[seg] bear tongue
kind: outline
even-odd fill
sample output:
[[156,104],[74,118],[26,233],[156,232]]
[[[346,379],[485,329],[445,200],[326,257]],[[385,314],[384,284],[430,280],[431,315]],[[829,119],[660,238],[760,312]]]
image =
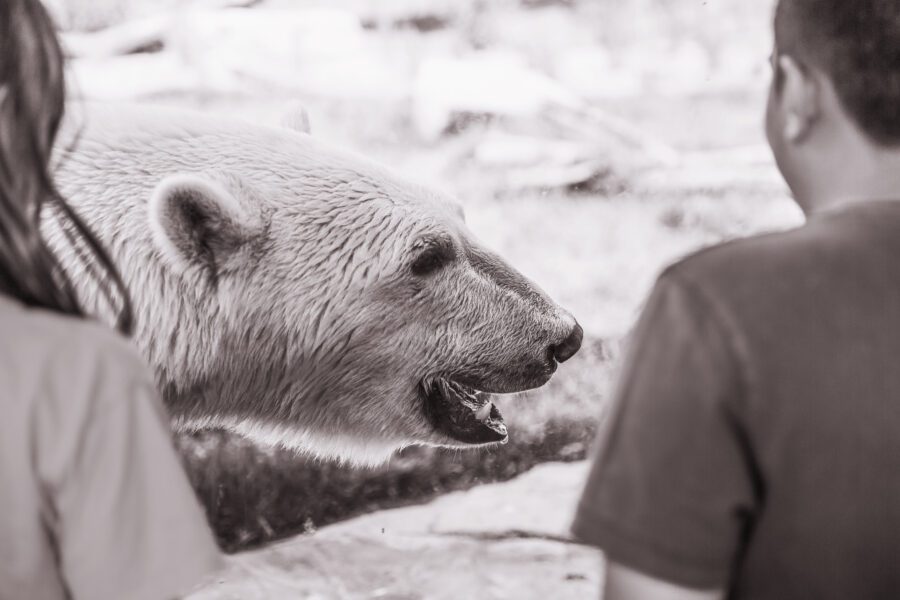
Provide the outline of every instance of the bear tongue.
[[464,389],[459,385],[440,378],[434,382],[428,391],[425,400],[425,410],[430,421],[437,430],[460,442],[475,445],[508,441],[508,432],[502,416],[497,408],[485,397],[481,397]]

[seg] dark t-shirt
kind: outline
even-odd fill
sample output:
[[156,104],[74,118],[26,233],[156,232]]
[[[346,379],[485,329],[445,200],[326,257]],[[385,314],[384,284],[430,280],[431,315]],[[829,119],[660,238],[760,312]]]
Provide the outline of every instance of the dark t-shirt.
[[871,202],[813,216],[801,229],[742,240],[706,250],[668,269],[660,278],[639,323],[610,416],[572,529],[578,539],[602,547],[612,560],[656,577],[693,588],[725,587],[740,599],[900,599],[900,201]]

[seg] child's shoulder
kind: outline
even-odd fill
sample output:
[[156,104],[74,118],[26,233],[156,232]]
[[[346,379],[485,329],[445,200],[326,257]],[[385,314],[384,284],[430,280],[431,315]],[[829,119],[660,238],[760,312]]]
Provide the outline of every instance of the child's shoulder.
[[795,275],[806,276],[812,271],[820,278],[847,268],[864,268],[881,260],[884,249],[888,246],[896,246],[900,251],[900,201],[863,202],[841,211],[831,211],[813,217],[801,226],[786,230],[760,234],[730,241],[700,250],[669,268],[689,279],[713,283],[720,281],[728,286],[741,281],[753,283],[763,280],[774,284],[778,279],[789,287],[796,282],[790,278]]
[[839,310],[852,290],[847,281],[867,281],[866,293],[880,297],[900,295],[900,281],[883,267],[900,253],[900,202],[863,203],[851,209],[815,216],[801,227],[731,241],[704,249],[689,256],[669,267],[663,277],[689,286],[723,309],[733,314],[776,322],[785,314],[806,314],[809,306],[817,306],[819,311]]
[[6,368],[15,369],[20,373],[34,372],[38,374],[57,365],[67,365],[66,370],[76,372],[80,370],[101,368],[112,364],[125,373],[141,374],[146,368],[134,348],[119,334],[107,327],[92,320],[63,315],[52,311],[27,307],[14,299],[0,295],[0,336],[2,343],[0,350]]

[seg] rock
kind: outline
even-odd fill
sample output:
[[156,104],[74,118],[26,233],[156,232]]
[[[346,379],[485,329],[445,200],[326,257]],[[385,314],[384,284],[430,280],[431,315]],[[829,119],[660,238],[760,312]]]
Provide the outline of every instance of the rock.
[[531,65],[544,70],[550,67],[556,55],[573,47],[591,44],[597,39],[599,28],[597,23],[585,18],[583,14],[561,6],[549,6],[528,10],[524,10],[513,5],[498,3],[489,3],[490,8],[482,15],[479,21],[483,30],[482,37],[487,46],[509,49],[524,56]]
[[643,84],[640,73],[619,67],[615,64],[609,51],[600,45],[593,44],[564,49],[554,55],[553,75],[564,85],[582,97],[589,99],[601,99],[634,97],[640,95]]
[[[444,21],[456,18],[461,14],[472,11],[474,2],[470,0],[380,0],[376,2],[369,0],[333,0],[319,3],[339,7],[356,15],[364,22],[369,23],[381,29],[387,29],[397,25],[406,23],[410,24],[417,19],[425,20],[430,18],[438,21]],[[290,8],[296,8],[298,0],[266,0],[266,6]]]
[[596,157],[596,150],[591,144],[566,140],[523,135],[509,134],[497,130],[485,135],[475,148],[474,157],[482,164],[489,167],[531,166],[548,164],[557,165],[568,165],[591,156]]
[[[133,16],[147,11],[149,2],[137,0],[44,0],[45,4],[63,31],[69,30],[90,31],[121,23]],[[167,3],[171,0],[159,0]]]
[[589,182],[609,170],[609,163],[602,149],[591,143],[504,133],[496,131],[485,136],[474,149],[474,159],[487,167],[495,169],[505,169],[505,183],[510,189],[535,188],[543,189],[572,187]]
[[94,59],[80,59],[70,61],[69,76],[71,80],[70,88],[77,97],[99,100],[130,100],[160,94],[202,90],[230,91],[234,89],[230,82],[221,82],[213,86],[203,80],[199,74],[171,51],[150,54],[140,54]]
[[428,504],[381,511],[337,524],[321,530],[320,535],[331,537],[350,533],[435,534],[452,534],[463,533],[494,534],[512,531],[528,532],[540,535],[566,537],[574,513],[575,503],[587,474],[587,462],[571,463],[550,463],[539,466],[511,481],[480,486],[467,491],[455,492],[440,497]]
[[[244,93],[253,89],[280,89],[326,97],[399,100],[410,97],[411,71],[380,51],[355,15],[339,9],[199,8],[186,7],[130,22],[100,32],[88,34],[71,33],[64,38],[69,53],[80,58],[71,62],[80,95],[94,99],[133,99],[175,92]],[[117,56],[156,40],[162,40],[162,52]],[[247,0],[216,0],[223,3]]]
[[76,32],[62,33],[61,37],[67,56],[72,57],[98,59],[135,53],[143,48],[161,45],[165,37],[165,31],[171,24],[171,16],[159,14],[148,17],[133,20],[92,33]]
[[230,557],[228,569],[214,583],[188,597],[192,600],[245,600],[279,598],[428,600],[549,598],[571,600],[594,597],[600,584],[600,552],[567,541],[567,531],[587,470],[587,463],[544,464],[514,480],[446,495],[426,505],[389,510],[359,517],[264,549]]
[[374,51],[358,17],[348,11],[327,8],[291,9],[259,9],[185,10],[170,38],[170,45],[190,65],[207,76],[223,75],[328,96],[352,97],[408,94],[408,76],[398,75],[382,54]]
[[217,582],[189,596],[189,600],[244,600],[295,599],[350,600],[373,598],[399,600],[467,600],[552,598],[556,600],[580,600],[596,596],[600,579],[600,559],[598,553],[586,547],[539,540],[516,540],[482,541],[437,537],[403,537],[386,534],[382,536],[345,536],[339,539],[318,539],[314,536],[232,559],[230,570]]
[[462,58],[429,58],[422,61],[413,89],[413,119],[419,134],[424,140],[436,140],[458,114],[483,114],[524,118],[534,118],[545,108],[552,106],[575,107],[581,106],[581,100],[553,79],[528,65],[520,55],[509,51],[493,50],[477,52]]
[[658,64],[666,64],[665,70],[659,70],[655,73],[657,90],[663,94],[674,95],[683,95],[701,93],[708,87],[712,69],[711,58],[708,50],[695,40],[684,40],[669,50],[665,57],[660,60]]

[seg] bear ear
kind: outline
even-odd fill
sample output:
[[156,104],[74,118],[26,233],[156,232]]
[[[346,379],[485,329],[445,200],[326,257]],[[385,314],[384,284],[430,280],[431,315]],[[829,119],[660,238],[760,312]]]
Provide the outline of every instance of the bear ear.
[[282,127],[301,133],[310,134],[311,132],[310,123],[308,113],[303,106],[298,103],[290,106],[281,119],[281,123]]
[[220,269],[234,254],[261,235],[263,228],[260,215],[247,210],[222,184],[201,175],[184,174],[167,177],[157,185],[150,200],[148,214],[151,229],[155,243],[172,266],[181,271],[193,266],[199,266],[208,270],[215,277]]

